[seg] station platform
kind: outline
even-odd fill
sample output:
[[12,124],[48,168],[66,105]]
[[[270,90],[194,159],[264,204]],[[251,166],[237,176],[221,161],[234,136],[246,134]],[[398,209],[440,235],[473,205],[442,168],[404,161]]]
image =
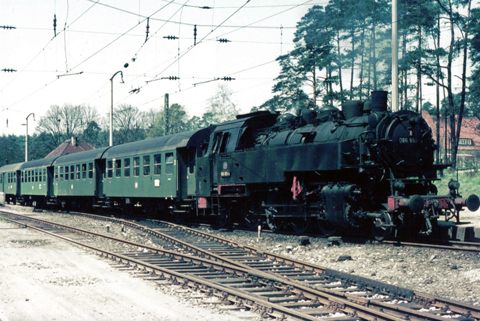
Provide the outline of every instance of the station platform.
[[451,240],[470,242],[480,242],[480,209],[475,212],[471,212],[466,210],[460,213],[460,223],[450,228],[449,232],[448,232]]

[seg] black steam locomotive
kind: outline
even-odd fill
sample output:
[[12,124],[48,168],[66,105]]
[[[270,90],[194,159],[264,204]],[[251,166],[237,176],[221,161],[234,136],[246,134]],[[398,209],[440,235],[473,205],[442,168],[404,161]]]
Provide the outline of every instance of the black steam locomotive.
[[52,204],[71,209],[96,210],[114,209],[130,212],[142,211],[146,214],[157,216],[165,215],[178,221],[193,217],[214,219],[223,226],[232,222],[243,222],[253,228],[265,222],[272,231],[290,228],[301,234],[314,225],[327,235],[333,235],[339,230],[371,230],[375,238],[381,240],[392,233],[431,234],[437,229],[440,216],[444,221],[459,220],[459,213],[465,206],[473,212],[479,208],[479,199],[475,194],[465,199],[458,194],[459,183],[451,181],[449,195],[438,195],[434,182],[437,178],[437,172],[448,166],[434,163],[435,144],[429,127],[421,115],[410,111],[387,112],[387,92],[373,92],[370,102],[350,101],[343,104],[341,111],[331,106],[322,107],[317,113],[309,109],[299,116],[261,111],[239,116],[234,120],[200,130],[52,158],[4,166],[0,168],[0,192],[5,194],[6,202],[16,202],[39,207]]
[[322,107],[318,113],[307,111],[298,117],[261,112],[240,116],[235,120],[217,126],[212,134],[206,155],[198,159],[197,200],[198,213],[216,212],[225,220],[235,216],[244,218],[252,227],[264,221],[273,232],[290,226],[298,233],[303,233],[313,223],[326,235],[332,235],[339,229],[371,229],[374,237],[380,239],[387,237],[392,231],[430,234],[437,226],[438,217],[443,216],[448,220],[459,217],[459,211],[466,206],[473,212],[479,208],[479,199],[475,194],[464,200],[458,193],[459,184],[455,181],[449,184],[450,194],[439,196],[434,182],[437,178],[437,171],[448,166],[434,163],[434,152],[437,147],[432,137],[431,130],[421,115],[411,111],[387,112],[387,92],[373,92],[370,102],[348,101],[342,105],[343,112],[332,106]]

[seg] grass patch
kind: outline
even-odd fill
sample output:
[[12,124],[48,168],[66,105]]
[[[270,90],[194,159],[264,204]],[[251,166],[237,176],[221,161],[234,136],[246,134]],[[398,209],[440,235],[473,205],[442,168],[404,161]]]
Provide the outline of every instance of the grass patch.
[[463,197],[467,197],[472,194],[480,195],[480,172],[459,172],[458,174],[447,169],[443,173],[443,178],[439,174],[440,181],[434,182],[438,189],[438,194],[449,194],[448,184],[451,179],[458,180],[460,184],[459,192]]

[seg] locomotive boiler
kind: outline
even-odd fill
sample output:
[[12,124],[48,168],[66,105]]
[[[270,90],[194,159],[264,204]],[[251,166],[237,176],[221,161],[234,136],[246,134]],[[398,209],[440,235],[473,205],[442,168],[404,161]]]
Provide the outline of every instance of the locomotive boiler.
[[437,227],[437,221],[442,215],[446,221],[459,217],[459,213],[465,206],[474,212],[479,206],[479,199],[475,194],[465,199],[458,194],[458,182],[451,182],[449,195],[438,195],[434,182],[437,178],[437,172],[448,166],[434,162],[434,152],[437,147],[432,137],[431,130],[420,114],[410,111],[391,112],[387,110],[387,92],[373,92],[370,102],[350,101],[343,104],[341,111],[332,106],[325,106],[317,112],[306,110],[300,116],[276,114],[264,111],[240,116],[235,120],[218,125],[212,133],[206,155],[197,159],[197,215],[217,214],[221,222],[240,218],[253,228],[264,221],[273,232],[289,227],[298,233],[303,233],[310,225],[316,225],[325,235],[332,235],[340,229],[369,229],[378,240],[389,236],[393,232],[431,234]]

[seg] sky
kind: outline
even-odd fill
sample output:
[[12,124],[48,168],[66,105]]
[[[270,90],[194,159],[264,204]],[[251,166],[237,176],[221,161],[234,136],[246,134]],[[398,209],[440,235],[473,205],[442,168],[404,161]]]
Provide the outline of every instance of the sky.
[[[52,105],[85,105],[95,107],[101,115],[106,117],[110,110],[111,98],[111,77],[116,74],[113,80],[114,107],[125,103],[145,111],[163,108],[165,92],[170,94],[170,104],[177,103],[185,107],[189,116],[202,116],[210,98],[215,95],[219,84],[226,84],[233,92],[233,100],[243,114],[253,107],[260,105],[273,96],[272,87],[280,69],[275,59],[293,49],[293,35],[297,23],[314,4],[325,5],[328,0],[172,0],[1,0],[0,5],[0,26],[12,26],[17,29],[0,29],[0,69],[13,69],[17,72],[0,72],[0,135],[25,135],[25,117],[34,112],[28,119],[29,134],[32,135],[39,120]],[[222,77],[233,77],[231,81],[214,80]],[[198,30],[194,46],[194,25]],[[168,80],[163,77],[179,77],[179,80]],[[179,39],[169,40],[166,36],[175,36]],[[117,71],[122,71],[124,83],[121,83],[121,74]],[[146,32],[147,24],[149,28],[148,39]],[[54,31],[54,19],[56,15],[56,27]],[[226,43],[217,40],[228,39]]]

